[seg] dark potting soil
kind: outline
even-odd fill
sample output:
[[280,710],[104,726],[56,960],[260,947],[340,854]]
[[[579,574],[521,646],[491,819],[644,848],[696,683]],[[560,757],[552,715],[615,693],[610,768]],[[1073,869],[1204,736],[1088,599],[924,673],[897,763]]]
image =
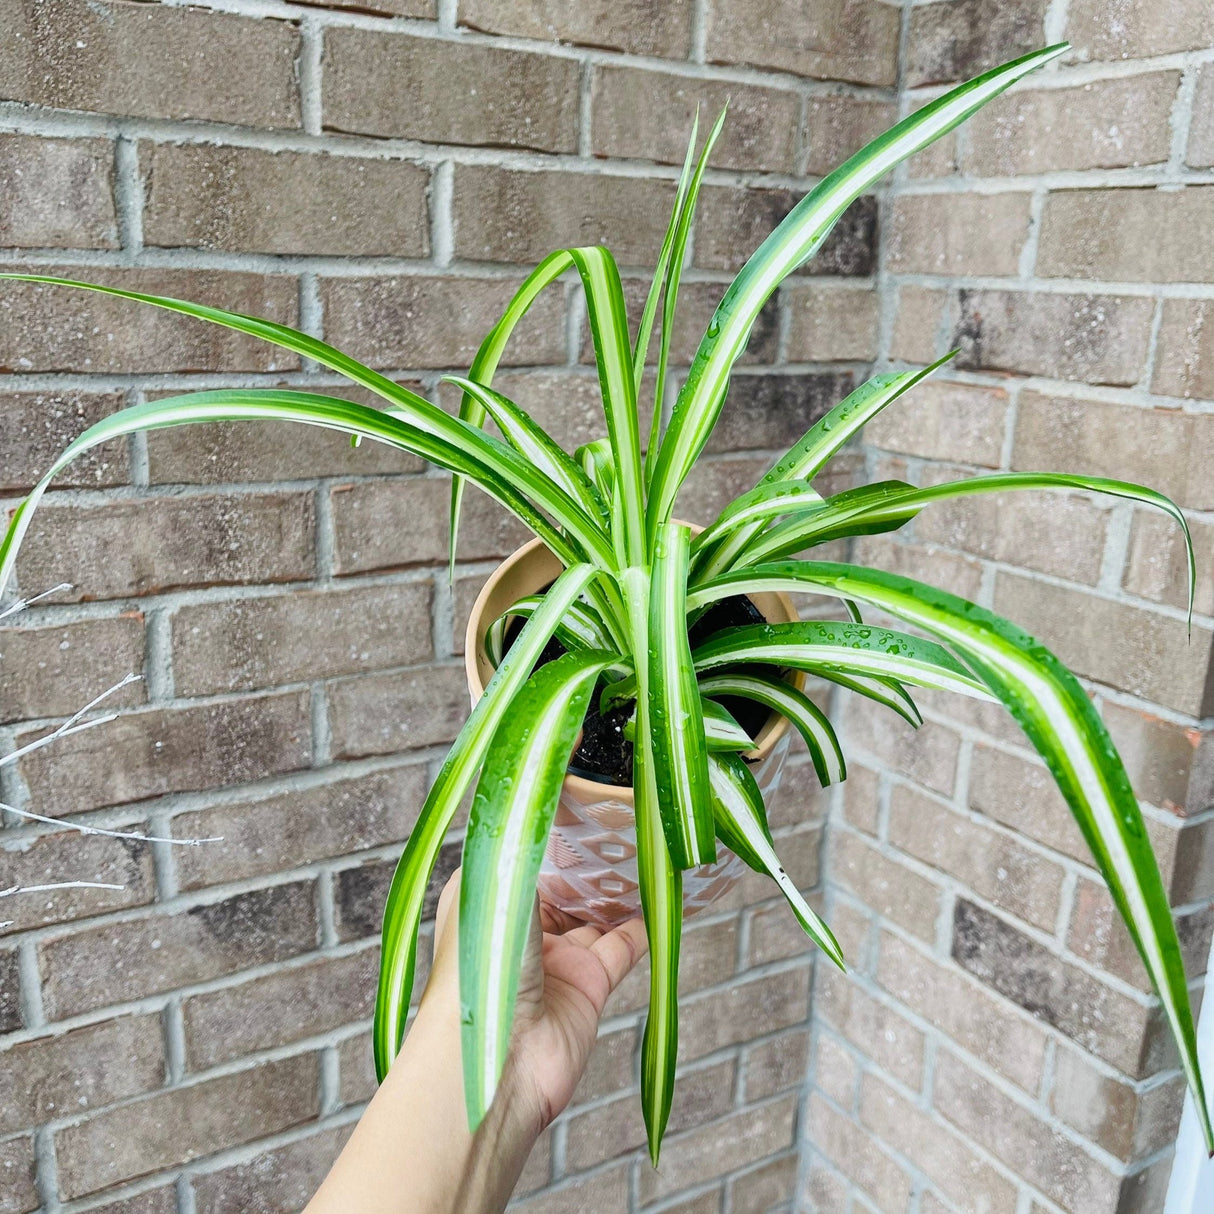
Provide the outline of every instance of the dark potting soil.
[[[569,773],[603,783],[625,786],[632,785],[633,746],[622,730],[634,712],[634,701],[629,701],[604,714],[598,711],[599,696],[606,683],[600,679],[584,719],[582,739],[569,764]],[[714,633],[724,628],[766,622],[763,615],[747,596],[734,596],[719,602],[705,612],[689,630],[689,641],[693,649]],[[739,697],[719,697],[719,702],[733,716],[752,739],[756,738],[770,715],[770,710],[750,700]],[[568,651],[554,636],[548,643],[536,663],[537,667],[557,659]],[[739,664],[721,669],[733,672],[774,673],[772,667],[759,664]],[[504,645],[508,651],[521,630],[523,621],[515,618],[508,627]]]

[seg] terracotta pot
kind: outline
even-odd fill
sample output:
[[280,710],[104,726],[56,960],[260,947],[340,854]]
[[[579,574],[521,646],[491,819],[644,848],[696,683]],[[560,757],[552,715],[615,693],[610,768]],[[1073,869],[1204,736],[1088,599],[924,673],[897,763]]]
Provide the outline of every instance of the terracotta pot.
[[[544,901],[579,920],[613,926],[639,914],[633,789],[567,774],[538,882],[539,894]],[[490,576],[473,606],[466,632],[465,663],[472,704],[480,699],[494,669],[485,648],[485,634],[490,624],[523,597],[539,592],[557,577],[564,567],[538,538],[515,551]],[[717,862],[684,872],[684,913],[693,914],[729,891],[743,873],[744,864],[719,844]],[[765,797],[776,790],[791,738],[787,720],[773,713],[757,737],[758,748],[746,757]],[[790,621],[798,618],[790,598],[781,594],[754,595],[755,605],[770,622]]]

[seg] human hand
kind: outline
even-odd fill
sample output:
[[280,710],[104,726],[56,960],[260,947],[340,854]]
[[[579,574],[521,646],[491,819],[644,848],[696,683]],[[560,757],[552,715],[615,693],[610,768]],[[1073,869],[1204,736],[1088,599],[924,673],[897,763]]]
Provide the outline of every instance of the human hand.
[[[643,920],[636,918],[610,930],[582,923],[537,902],[520,978],[509,1058],[500,1091],[513,1101],[523,1101],[541,1131],[568,1105],[587,1063],[607,998],[648,949]],[[458,1024],[458,908],[459,874],[458,869],[442,891],[436,918],[433,967],[419,1011],[441,1005],[445,1014],[454,1014]]]

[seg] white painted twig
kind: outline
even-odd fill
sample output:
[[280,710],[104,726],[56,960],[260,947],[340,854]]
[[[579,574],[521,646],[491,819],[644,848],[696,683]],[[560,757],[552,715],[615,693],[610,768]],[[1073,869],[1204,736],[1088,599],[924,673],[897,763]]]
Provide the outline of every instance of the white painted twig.
[[6,811],[20,818],[62,827],[84,834],[131,840],[140,842],[161,843],[182,846],[197,846],[223,841],[223,836],[202,838],[184,839],[145,835],[135,832],[116,831],[42,815],[25,810],[21,810],[0,801],[0,811]]
[[0,612],[0,620],[25,609],[31,605],[59,592],[73,589],[73,585],[69,583],[62,583],[27,599],[18,600]]
[[121,891],[126,887],[119,884],[84,881],[67,881],[26,886],[14,885],[6,889],[0,890],[0,898],[21,894],[37,893],[65,889],[103,889]]

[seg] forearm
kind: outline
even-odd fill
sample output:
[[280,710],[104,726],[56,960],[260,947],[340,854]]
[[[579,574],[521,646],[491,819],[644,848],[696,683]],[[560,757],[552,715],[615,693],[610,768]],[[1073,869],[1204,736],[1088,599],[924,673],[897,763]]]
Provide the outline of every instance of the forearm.
[[469,1134],[464,1106],[457,1013],[430,1001],[424,1004],[393,1066],[305,1214],[445,1214],[496,1214],[505,1206],[542,1126],[532,1098],[520,1090],[512,1068],[508,1068],[496,1100],[475,1136]]

